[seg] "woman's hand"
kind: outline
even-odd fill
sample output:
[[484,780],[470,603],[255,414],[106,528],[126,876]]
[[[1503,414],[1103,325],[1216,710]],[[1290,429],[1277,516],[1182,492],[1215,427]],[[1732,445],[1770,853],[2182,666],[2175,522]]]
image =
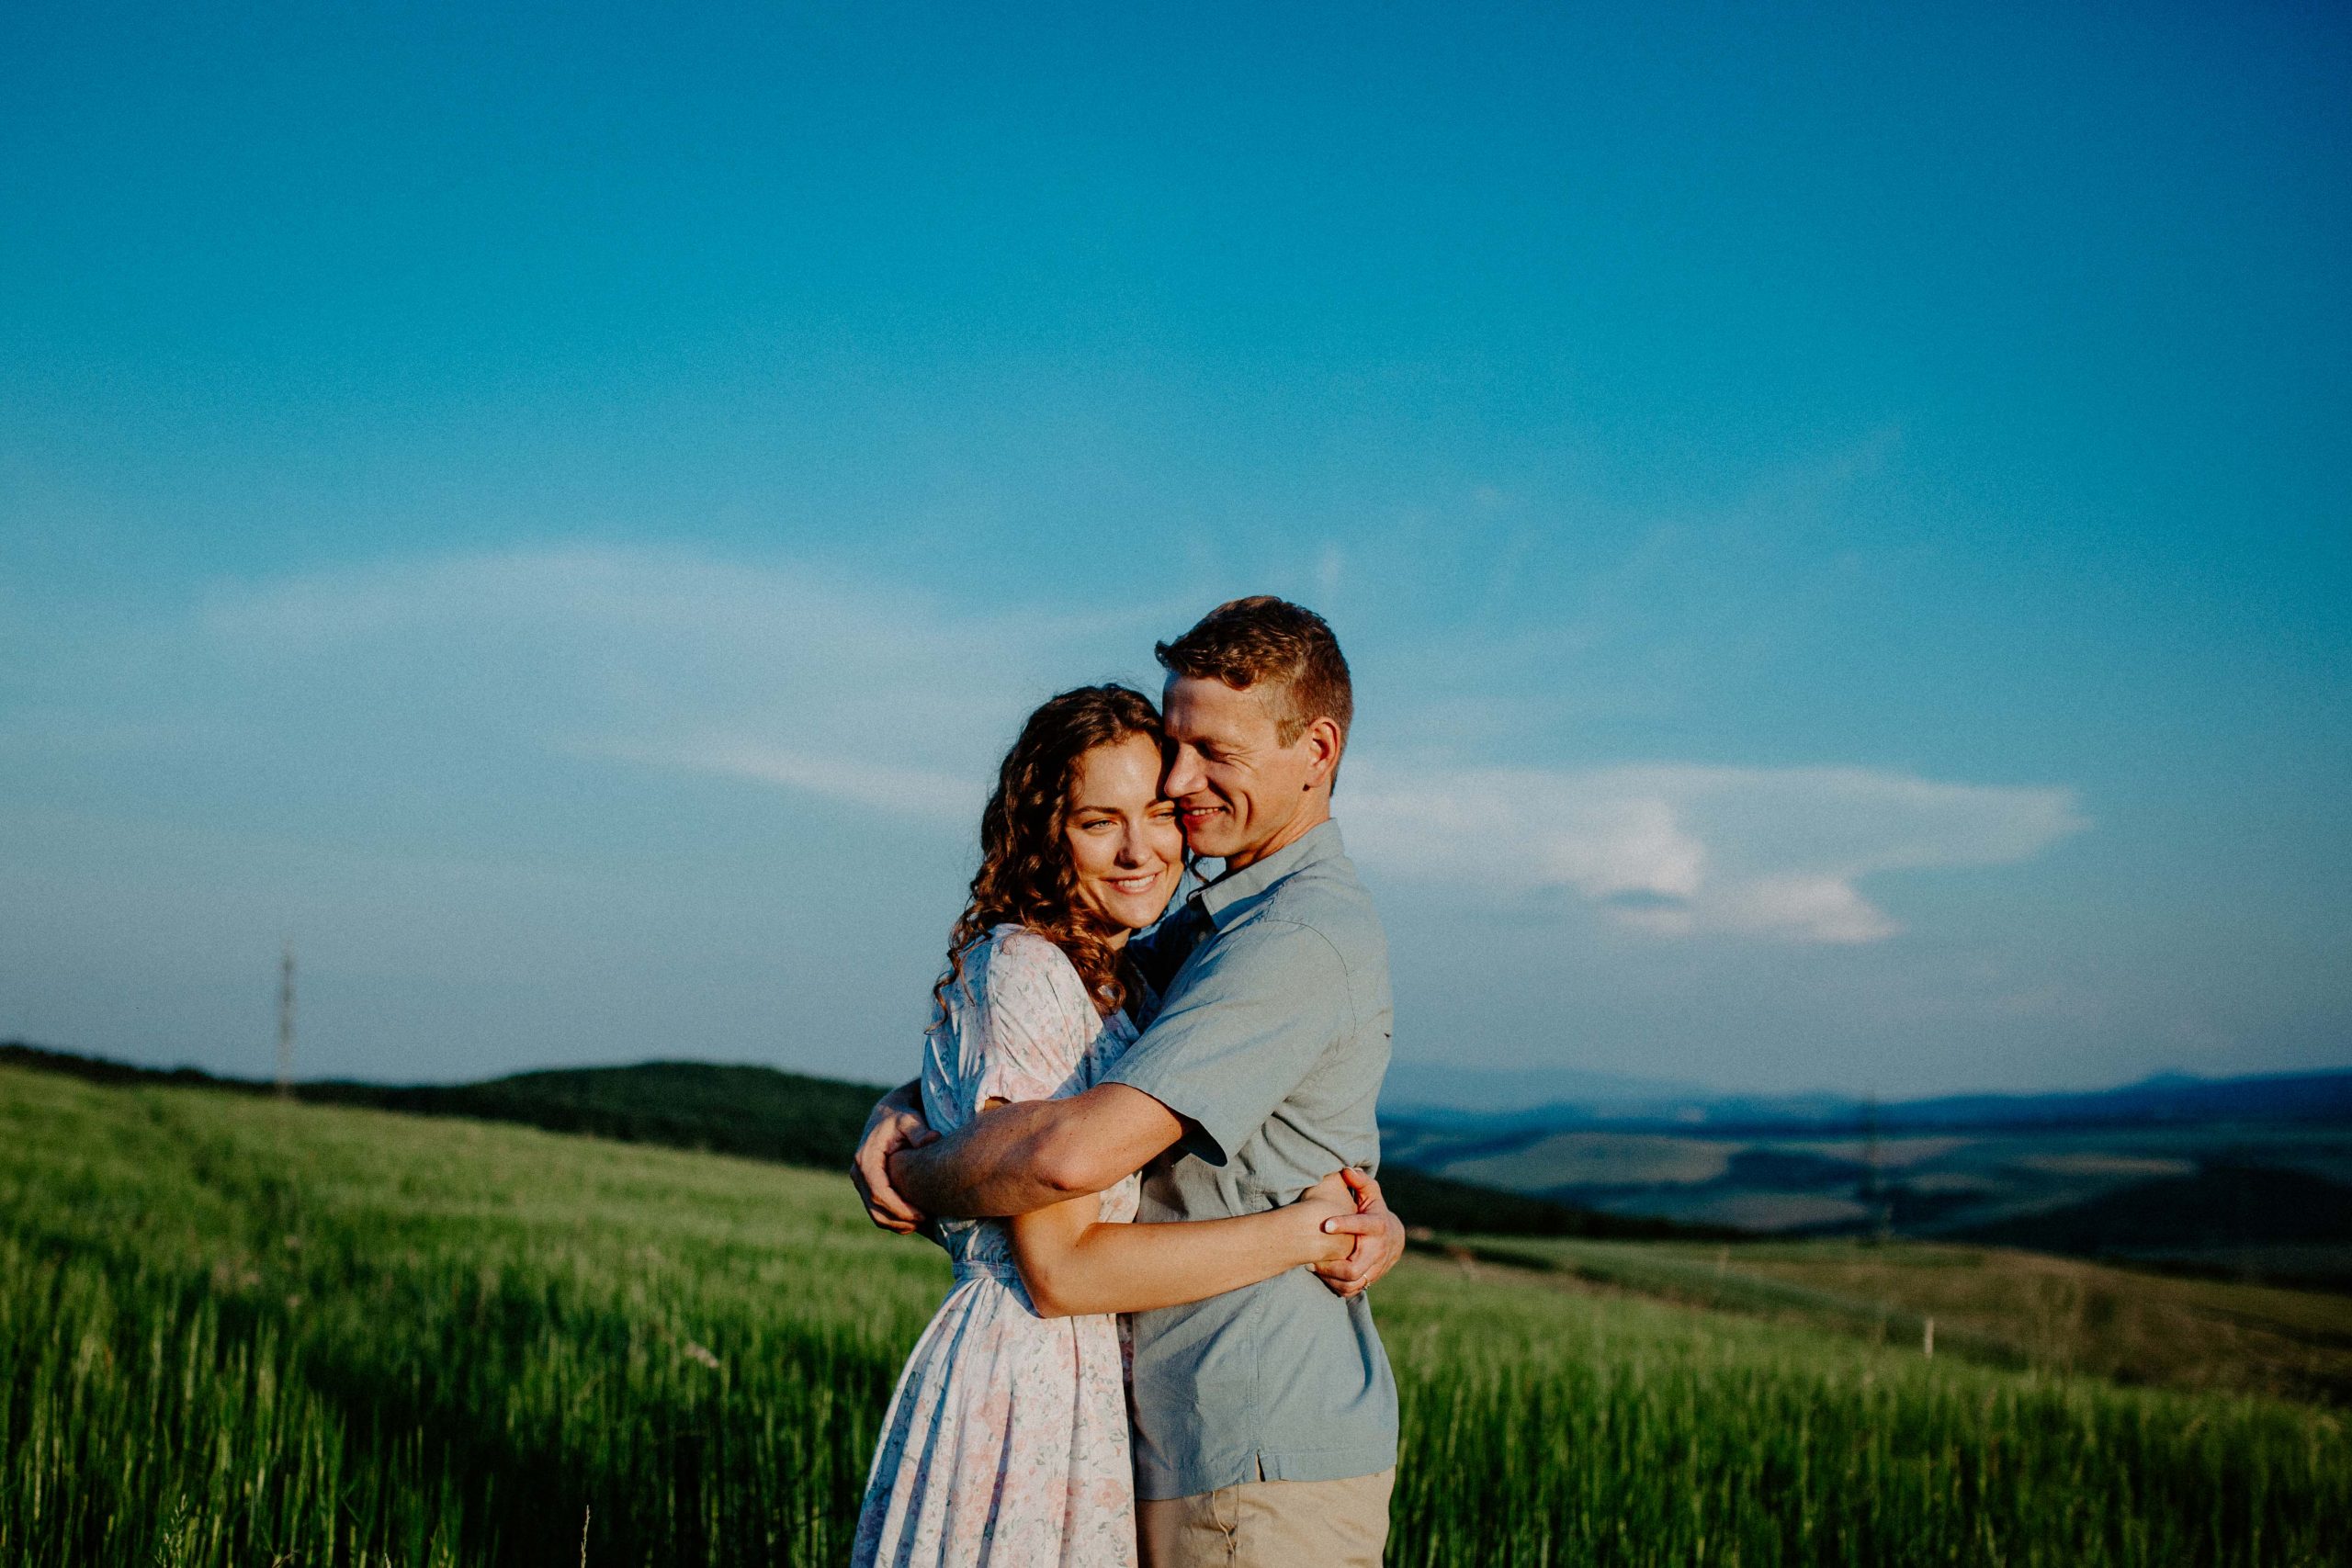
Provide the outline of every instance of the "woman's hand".
[[1298,1218],[1306,1254],[1302,1261],[1310,1264],[1329,1264],[1349,1257],[1356,1238],[1349,1234],[1332,1234],[1325,1228],[1330,1221],[1358,1213],[1357,1194],[1346,1179],[1344,1172],[1333,1171],[1308,1189],[1285,1212]]
[[1356,1242],[1353,1251],[1342,1261],[1315,1264],[1314,1271],[1333,1292],[1344,1298],[1360,1294],[1403,1257],[1408,1241],[1402,1222],[1387,1208],[1376,1179],[1352,1168],[1341,1173],[1356,1197],[1357,1213],[1331,1223],[1335,1231],[1348,1234]]
[[911,1082],[893,1090],[878,1101],[870,1114],[850,1170],[861,1201],[876,1226],[902,1235],[914,1233],[926,1218],[895,1190],[889,1180],[888,1158],[900,1149],[921,1147],[938,1139],[922,1114],[919,1084]]

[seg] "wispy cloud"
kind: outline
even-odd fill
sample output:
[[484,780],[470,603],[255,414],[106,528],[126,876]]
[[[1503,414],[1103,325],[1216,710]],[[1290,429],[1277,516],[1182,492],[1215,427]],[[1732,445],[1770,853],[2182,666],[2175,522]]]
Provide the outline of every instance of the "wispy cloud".
[[[1017,615],[977,615],[894,586],[825,575],[791,562],[740,563],[685,553],[597,547],[548,548],[395,563],[221,587],[142,660],[164,699],[149,714],[90,716],[125,735],[191,733],[380,775],[497,748],[751,780],[906,818],[962,827],[974,819],[998,752],[1029,705],[1052,690],[1143,663],[1147,627]],[[1566,895],[1625,927],[1666,937],[1738,936],[1799,942],[1863,944],[1894,934],[1897,924],[1863,889],[1878,874],[2023,862],[2086,825],[2070,790],[1960,784],[1856,767],[1767,769],[1661,763],[1585,770],[1478,767],[1460,761],[1463,736],[1453,757],[1356,756],[1340,805],[1353,846],[1369,867],[1492,901]]]
[[438,731],[458,723],[551,751],[752,779],[894,812],[934,817],[977,810],[978,780],[1026,704],[1088,666],[1099,627],[1033,615],[962,614],[921,592],[826,574],[791,562],[741,563],[656,550],[572,547],[400,563],[219,589],[202,608],[195,656],[236,668],[242,685],[331,685],[355,705],[398,713],[401,724]]
[[2070,790],[1951,784],[1860,768],[1759,769],[1668,764],[1583,770],[1417,768],[1387,771],[1372,762],[1351,777],[1344,814],[1365,859],[1409,876],[1468,886],[1505,898],[1561,890],[1590,902],[1619,924],[1665,936],[1731,934],[1822,943],[1864,943],[1894,935],[1899,928],[1858,886],[1881,873],[2024,862],[2086,824]]
[[705,745],[684,744],[642,758],[658,763],[786,786],[880,812],[967,824],[978,818],[988,782],[976,771],[962,775],[944,770],[901,766],[840,756],[814,755],[752,743],[724,741]]

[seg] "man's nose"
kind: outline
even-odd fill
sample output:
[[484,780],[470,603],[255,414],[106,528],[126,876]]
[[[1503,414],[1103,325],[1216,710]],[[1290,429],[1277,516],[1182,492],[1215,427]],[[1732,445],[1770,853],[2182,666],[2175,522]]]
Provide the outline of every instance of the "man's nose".
[[1200,788],[1204,781],[1195,752],[1190,747],[1179,747],[1174,750],[1166,775],[1164,792],[1169,797],[1178,799]]

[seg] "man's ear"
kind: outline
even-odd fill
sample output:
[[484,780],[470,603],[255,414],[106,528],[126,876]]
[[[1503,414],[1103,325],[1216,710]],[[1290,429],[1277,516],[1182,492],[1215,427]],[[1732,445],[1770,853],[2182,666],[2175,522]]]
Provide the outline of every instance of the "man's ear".
[[1314,749],[1308,787],[1330,782],[1336,772],[1344,744],[1344,734],[1336,721],[1327,715],[1312,720],[1306,728],[1302,738]]

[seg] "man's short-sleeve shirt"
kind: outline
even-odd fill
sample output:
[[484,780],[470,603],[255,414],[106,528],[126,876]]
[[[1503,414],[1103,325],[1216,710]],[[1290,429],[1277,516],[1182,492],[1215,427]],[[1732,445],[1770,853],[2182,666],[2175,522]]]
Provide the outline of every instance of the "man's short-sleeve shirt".
[[[1343,852],[1337,824],[1325,822],[1272,856],[1209,883],[1153,934],[1146,966],[1177,964],[1147,1030],[1103,1077],[1150,1094],[1187,1122],[1185,1139],[1146,1168],[1141,1219],[1180,1221],[1250,1214],[1288,1203],[1324,1175],[1349,1164],[1377,1168],[1376,1100],[1389,1056],[1392,1011],[1385,938],[1370,899]],[[1146,1498],[1183,1497],[1253,1480],[1336,1480],[1374,1473],[1396,1462],[1396,1413],[1395,1385],[1364,1296],[1342,1301],[1304,1269],[1200,1303],[1132,1316],[1138,1493]]]

